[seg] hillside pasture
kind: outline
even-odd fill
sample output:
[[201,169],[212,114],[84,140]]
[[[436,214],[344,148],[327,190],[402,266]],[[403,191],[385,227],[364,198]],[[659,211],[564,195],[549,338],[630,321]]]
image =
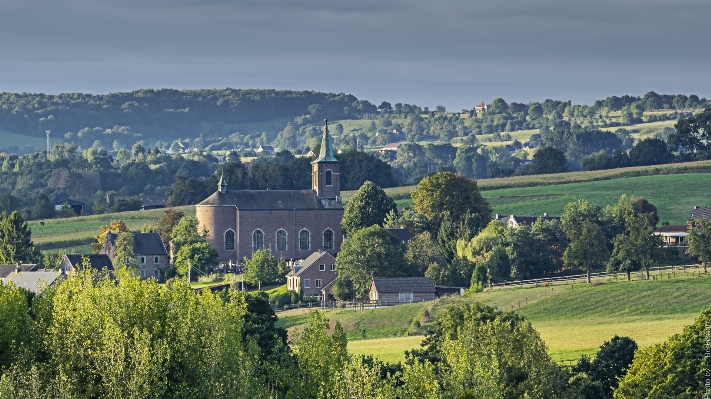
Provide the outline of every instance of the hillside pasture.
[[1,137],[0,147],[5,148],[12,146],[18,146],[22,152],[25,146],[28,145],[33,147],[35,152],[38,151],[44,151],[46,148],[46,138],[42,137],[38,137],[13,133],[4,130],[0,130],[0,139]]

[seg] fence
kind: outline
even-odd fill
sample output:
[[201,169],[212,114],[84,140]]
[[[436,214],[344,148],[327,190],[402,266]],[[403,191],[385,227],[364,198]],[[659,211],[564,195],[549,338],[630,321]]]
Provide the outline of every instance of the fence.
[[304,303],[292,305],[286,305],[282,307],[272,307],[276,313],[288,310],[299,309],[328,309],[332,308],[353,309],[359,310],[393,306],[397,305],[421,302],[427,302],[426,300],[420,301],[409,301],[405,302],[399,301],[373,301],[368,300],[364,301],[332,301],[318,302]]
[[[571,283],[580,280],[587,280],[587,274],[533,279],[489,284],[490,288],[499,287],[512,287],[530,285],[560,283]],[[664,272],[669,273],[668,278],[675,277],[676,272],[686,273],[688,269],[695,269],[694,265],[680,265],[676,266],[663,266],[650,268],[650,279],[657,279]],[[591,279],[603,279],[608,278],[617,280],[619,275],[626,277],[626,273],[617,273],[595,272],[590,274]],[[639,280],[640,279],[646,279],[646,271],[635,271],[630,274],[631,279]]]

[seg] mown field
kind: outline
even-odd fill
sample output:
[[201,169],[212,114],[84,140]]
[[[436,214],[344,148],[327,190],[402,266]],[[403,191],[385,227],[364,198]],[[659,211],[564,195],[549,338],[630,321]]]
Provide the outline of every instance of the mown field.
[[5,148],[12,146],[16,146],[23,150],[24,146],[28,145],[33,147],[35,151],[43,151],[46,147],[46,138],[22,135],[2,130],[0,130],[0,147]]
[[[447,305],[480,301],[503,310],[513,310],[527,318],[542,337],[555,361],[568,363],[576,361],[582,354],[594,355],[600,345],[615,335],[631,336],[641,348],[661,342],[674,334],[681,332],[684,326],[692,323],[701,310],[711,305],[711,277],[692,277],[691,271],[699,272],[694,268],[687,273],[676,272],[675,277],[667,279],[665,274],[658,280],[628,282],[623,279],[598,281],[596,286],[588,286],[584,283],[554,285],[547,287],[506,288],[425,303],[366,310],[330,310],[325,314],[333,323],[340,322],[348,334],[350,351],[355,354],[369,354],[390,362],[403,361],[405,350],[419,347],[422,336],[407,334],[423,334],[429,322]],[[300,314],[279,314],[279,324],[295,331],[308,320],[307,311]],[[422,328],[416,328],[414,321],[420,321]],[[426,308],[429,312],[430,318],[424,316]],[[361,336],[365,328],[366,340]]]
[[[98,235],[102,226],[108,225],[112,220],[123,220],[129,230],[140,232],[142,228],[154,225],[160,218],[165,209],[157,209],[144,211],[135,211],[60,219],[50,219],[42,221],[33,221],[28,223],[32,231],[33,242],[42,250],[51,250],[60,249],[64,251],[81,252],[86,253],[91,251],[90,243],[94,241],[94,237]],[[188,214],[194,214],[194,206],[176,208]]]

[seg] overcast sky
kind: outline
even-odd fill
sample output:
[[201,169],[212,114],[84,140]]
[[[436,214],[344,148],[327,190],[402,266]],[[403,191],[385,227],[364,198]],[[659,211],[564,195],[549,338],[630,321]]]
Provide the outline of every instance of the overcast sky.
[[654,0],[638,1],[516,1],[498,0],[476,1],[324,1],[126,1],[68,1],[0,0],[0,92],[78,92],[101,93],[149,88],[267,88],[345,92],[378,104],[383,100],[459,110],[498,97],[517,102],[541,101],[550,98],[589,104],[610,95],[642,95],[651,90],[661,93],[680,93],[711,97],[711,1]]

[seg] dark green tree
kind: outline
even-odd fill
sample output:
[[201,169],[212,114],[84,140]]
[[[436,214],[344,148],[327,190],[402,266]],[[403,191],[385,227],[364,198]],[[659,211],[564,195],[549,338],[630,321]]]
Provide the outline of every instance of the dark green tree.
[[47,219],[55,217],[55,208],[46,195],[40,194],[37,198],[34,205],[32,209],[32,219]]
[[638,142],[629,152],[629,162],[633,165],[641,166],[662,164],[670,162],[671,158],[667,144],[663,140],[655,138],[647,138]]
[[697,257],[702,263],[704,268],[704,273],[707,273],[707,262],[711,260],[711,220],[703,216],[702,218],[694,220],[688,236],[688,243],[687,254]]
[[609,256],[609,252],[607,246],[607,240],[599,225],[593,222],[585,220],[582,224],[580,234],[571,239],[571,243],[565,251],[563,258],[567,264],[578,266],[586,270],[588,284],[591,284],[590,272],[592,268],[603,265],[607,260]]
[[600,348],[589,368],[588,375],[592,381],[599,381],[603,388],[607,397],[612,397],[612,391],[617,387],[619,379],[623,378],[633,360],[636,351],[638,347],[635,341],[628,337],[620,337],[616,335],[609,341],[606,341]]
[[31,236],[31,230],[27,223],[16,210],[9,215],[4,212],[0,213],[0,263],[5,264],[14,264],[18,262],[29,263],[41,261],[41,256],[38,250],[34,246]]
[[374,225],[382,226],[388,213],[392,211],[397,213],[397,207],[393,200],[379,187],[367,180],[358,190],[352,198],[347,202],[341,224],[341,228],[345,236],[348,237],[360,229]]
[[422,179],[411,195],[413,199],[415,210],[424,215],[431,221],[433,227],[438,228],[445,214],[455,223],[460,223],[465,218],[469,218],[471,226],[474,226],[476,230],[483,228],[491,218],[491,209],[488,203],[481,195],[477,187],[476,181],[468,179],[463,176],[450,172],[440,172]]
[[567,161],[563,152],[553,147],[542,147],[533,156],[532,174],[536,174],[563,173],[568,171]]

